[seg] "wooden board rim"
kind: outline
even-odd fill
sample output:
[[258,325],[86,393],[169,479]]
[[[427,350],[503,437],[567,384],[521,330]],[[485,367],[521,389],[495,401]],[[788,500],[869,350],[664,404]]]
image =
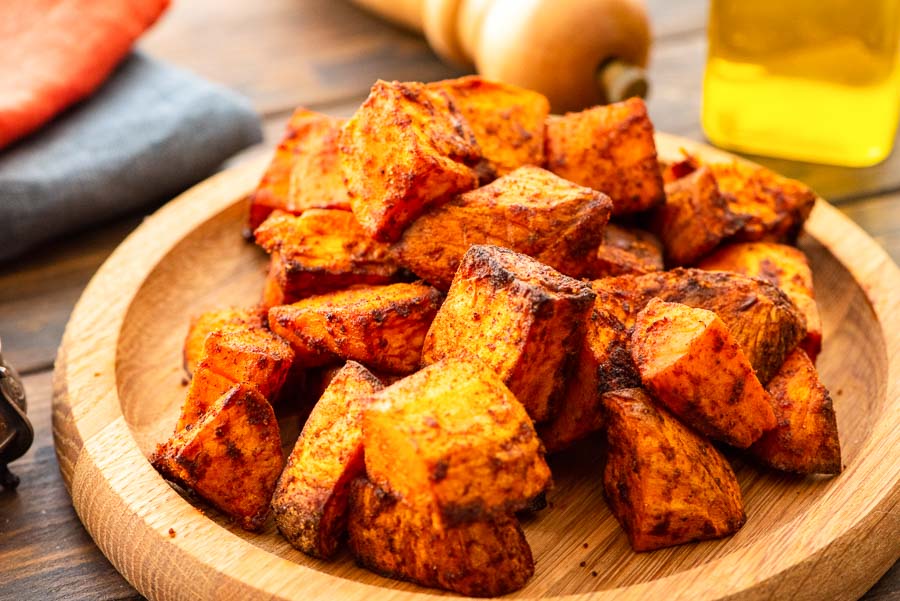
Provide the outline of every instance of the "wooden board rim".
[[[235,191],[250,191],[268,160],[265,156],[203,181],[159,210],[124,241],[94,276],[72,313],[58,356],[54,378],[54,436],[60,468],[78,514],[102,551],[120,572],[147,598],[187,598],[176,580],[189,572],[197,590],[218,598],[340,598],[422,599],[447,595],[387,589],[330,576],[273,555],[208,520],[166,484],[146,462],[123,418],[116,386],[116,343],[127,309],[149,272],[191,231],[237,201]],[[860,476],[876,474],[879,486],[851,518],[836,523],[829,497],[846,497],[850,483],[834,487],[820,505],[780,528],[792,528],[812,522],[819,527],[801,533],[808,552],[781,562],[749,557],[756,543],[698,567],[640,584],[564,597],[568,599],[651,598],[681,594],[695,598],[766,598],[789,578],[815,578],[814,597],[852,598],[867,590],[900,554],[900,445],[891,444],[900,428],[900,271],[884,251],[855,224],[833,207],[820,199],[806,229],[842,263],[862,287],[882,328],[888,363],[886,399],[883,409],[859,455]],[[661,156],[671,157],[680,147],[718,160],[732,156],[701,144],[660,133],[657,142]],[[125,561],[124,546],[137,544],[153,549],[156,568]],[[165,511],[141,503],[149,487],[164,500]],[[850,549],[865,565],[849,572],[840,569]],[[118,448],[117,459],[130,461],[133,469],[123,474],[118,461],[111,461],[110,448]],[[209,557],[202,548],[214,539],[219,552]],[[173,579],[159,565],[178,566]],[[292,583],[302,580],[302,591]]]

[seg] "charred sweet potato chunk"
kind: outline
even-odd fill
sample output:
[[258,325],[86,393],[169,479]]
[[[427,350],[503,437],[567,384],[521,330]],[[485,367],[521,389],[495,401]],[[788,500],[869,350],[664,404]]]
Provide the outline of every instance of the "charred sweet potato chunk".
[[242,527],[249,530],[259,530],[264,524],[268,513],[269,503],[283,464],[283,456],[278,425],[272,407],[254,386],[237,384],[220,397],[193,427],[180,430],[169,440],[158,447],[150,459],[151,463],[164,477],[195,493],[231,517]]
[[261,327],[244,326],[210,332],[205,339],[203,352],[193,378],[176,427],[176,431],[198,421],[213,403],[232,385],[240,383],[253,387],[270,402],[276,402],[293,366],[294,354],[288,343],[276,335]]
[[704,166],[690,174],[665,185],[666,201],[654,211],[651,221],[651,228],[660,238],[664,245],[667,263],[672,266],[691,265],[714,249],[725,239],[740,229],[743,220],[732,212],[726,199],[719,191],[715,178],[711,170]]
[[530,548],[521,529],[514,517],[502,516],[492,520],[470,522],[447,528],[436,528],[428,509],[414,507],[377,487],[366,479],[357,479],[351,484],[349,522],[349,544],[354,557],[364,567],[388,577],[405,580],[427,587],[439,588],[474,597],[494,597],[514,591],[522,587],[533,574],[534,564]]
[[629,340],[637,310],[626,296],[619,295],[615,289],[609,290],[600,284],[608,280],[600,280],[592,285],[596,297],[587,318],[579,326],[582,332],[577,336],[579,344],[573,372],[567,379],[558,403],[558,413],[548,421],[537,426],[538,432],[548,452],[552,453],[565,449],[573,443],[601,429],[604,423],[601,402],[601,394],[607,391],[641,386],[641,379],[631,357]]
[[546,157],[548,169],[564,178],[607,194],[613,201],[613,216],[645,211],[664,201],[663,183],[657,158],[653,127],[642,100],[633,98],[626,101],[593,108],[559,117],[549,117],[546,126]]
[[399,283],[383,286],[366,287],[330,293],[305,299],[293,304],[274,307],[269,310],[269,322],[271,330],[289,342],[295,353],[297,363],[307,367],[322,366],[342,359],[357,361],[373,369],[390,373],[409,374],[418,367],[424,338],[442,300],[442,293],[423,283]]
[[369,397],[382,388],[381,382],[360,364],[349,361],[338,371],[313,409],[303,428],[278,482],[271,504],[278,529],[293,546],[316,557],[329,558],[336,552],[339,540],[346,528],[349,487],[354,478],[365,476],[363,459],[362,414]]
[[779,175],[763,167],[737,162],[727,163],[710,163],[708,167],[715,177],[719,190],[726,199],[732,213],[737,214],[743,223],[734,236],[738,241],[749,241],[766,240],[782,242],[790,242],[795,240],[815,204],[816,194],[802,183]]
[[260,307],[238,308],[230,308],[207,311],[192,318],[189,327],[185,340],[183,350],[183,357],[185,369],[189,374],[193,373],[202,356],[204,350],[206,337],[212,332],[246,328],[265,328],[266,311]]
[[310,111],[301,107],[294,112],[289,121],[284,137],[275,151],[273,159],[250,198],[249,232],[253,232],[275,209],[298,214],[309,208],[335,208],[349,210],[349,202],[338,162],[337,142],[342,120]]
[[584,276],[594,279],[629,274],[640,274],[663,270],[663,256],[661,243],[653,234],[636,228],[629,228],[611,223],[607,225],[602,243],[596,251],[589,258],[589,266]]
[[821,349],[822,341],[822,325],[815,299],[812,273],[805,255],[800,249],[782,244],[768,242],[733,243],[721,248],[698,264],[699,269],[730,271],[764,279],[782,289],[805,317],[806,325],[806,335],[801,344],[809,357],[814,362]]
[[381,284],[391,282],[397,275],[399,268],[391,257],[388,245],[372,240],[360,227],[351,212],[337,210],[311,209],[298,216],[293,216],[280,211],[272,214],[255,232],[256,241],[273,259],[268,278],[276,289],[264,291],[264,301],[269,302],[280,300],[285,304],[311,296],[362,284]]
[[495,370],[535,421],[543,421],[554,413],[553,403],[563,387],[569,357],[576,352],[576,325],[586,313],[594,296],[588,284],[569,278],[531,258],[497,246],[472,246],[463,258],[446,298],[428,332],[422,351],[422,363],[426,365],[448,357],[467,355],[476,357]]
[[375,395],[364,413],[363,422],[365,465],[369,480],[415,507],[435,506],[437,526],[488,519],[524,508],[531,499],[546,489],[550,482],[550,473],[544,458],[540,441],[524,408],[492,370],[474,359],[439,361],[393,384]]
[[478,176],[472,167],[482,160],[474,134],[448,93],[419,83],[386,82],[379,80],[374,85],[369,96],[355,114],[343,127],[340,139],[341,162],[353,212],[362,227],[370,236],[385,242],[396,241],[404,229],[429,206],[446,201],[455,194],[475,188],[478,184]]
[[634,551],[649,551],[692,541],[716,538],[733,534],[744,524],[745,517],[739,484],[728,462],[711,444],[657,405],[641,389],[627,389],[603,394],[603,401],[607,417],[608,458],[604,474],[604,490],[611,509],[627,534]]
[[590,257],[602,239],[611,208],[608,197],[591,189],[576,185],[538,167],[525,166],[518,169],[486,186],[467,192],[419,217],[404,233],[401,239],[392,247],[398,262],[442,290],[448,289],[461,260],[472,244],[489,244],[505,247],[530,256],[572,277],[584,276]]
[[652,299],[638,315],[631,338],[632,357],[640,372],[643,384],[669,409],[692,427],[713,438],[741,448],[747,447],[776,425],[771,398],[757,379],[750,364],[724,323],[711,311]]
[[781,369],[769,383],[767,389],[773,400],[773,407],[778,424],[750,447],[749,451],[763,463],[780,470],[804,474],[837,474],[842,470],[840,445],[835,414],[831,397],[820,381],[815,367],[802,349],[798,348],[789,354]]
[[636,315],[653,297],[715,312],[727,326],[753,367],[760,382],[764,384],[777,372],[788,352],[794,348],[804,336],[805,325],[803,316],[780,289],[767,282],[741,274],[678,268],[665,272],[655,272],[637,276],[629,275],[597,280],[592,284],[596,293],[601,289],[615,302],[611,305],[617,312],[617,316],[626,327],[632,327]]
[[482,155],[488,164],[489,170],[495,177],[503,176],[524,165],[542,165],[544,161],[544,123],[549,113],[549,100],[540,93],[503,83],[486,80],[476,75],[426,84],[429,88],[442,90],[448,93],[472,130]]

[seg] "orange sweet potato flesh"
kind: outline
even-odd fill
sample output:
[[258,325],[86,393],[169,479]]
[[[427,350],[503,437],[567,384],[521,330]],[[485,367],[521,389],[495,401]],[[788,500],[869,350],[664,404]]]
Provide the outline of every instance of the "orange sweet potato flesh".
[[346,532],[347,512],[350,483],[356,478],[365,476],[363,457],[362,414],[369,397],[382,388],[381,382],[360,364],[351,361],[346,363],[336,374],[311,412],[280,476],[271,504],[277,528],[294,547],[316,557],[327,558],[335,555],[341,536]]
[[774,285],[745,275],[726,272],[713,272],[690,268],[678,268],[666,272],[650,273],[638,276],[629,275],[597,280],[592,285],[599,297],[601,289],[609,299],[614,299],[610,306],[617,312],[616,316],[626,328],[632,327],[637,313],[654,297],[712,311],[725,323],[753,367],[759,380],[764,384],[777,372],[787,354],[802,340],[806,328],[803,316],[784,293]]
[[646,231],[610,223],[607,225],[601,245],[588,257],[589,265],[582,276],[594,279],[629,274],[640,274],[663,270],[663,254],[661,242],[652,234]]
[[183,351],[183,358],[185,369],[189,374],[193,373],[202,356],[205,346],[206,337],[212,332],[218,330],[223,331],[232,329],[253,328],[265,328],[266,311],[259,307],[240,308],[232,307],[230,308],[211,310],[195,316],[191,320],[184,344]]
[[588,284],[563,275],[527,256],[497,246],[472,246],[463,258],[446,298],[429,329],[422,351],[422,364],[427,365],[449,357],[474,356],[493,369],[525,407],[532,419],[538,422],[548,419],[555,411],[554,403],[563,386],[570,357],[577,350],[576,325],[586,313],[594,297]]
[[448,93],[472,130],[482,155],[487,162],[491,176],[500,177],[524,165],[542,165],[544,161],[544,124],[550,109],[548,99],[540,93],[503,83],[486,80],[477,76],[466,76],[460,78],[440,81],[428,84],[429,88],[442,90]]
[[364,287],[311,297],[293,304],[274,307],[269,310],[269,322],[271,330],[291,343],[298,364],[307,367],[323,366],[342,359],[357,361],[372,369],[395,374],[407,374],[415,371],[419,363],[424,339],[443,297],[439,291],[423,283],[400,283],[383,286]]
[[272,494],[283,465],[283,456],[278,425],[272,407],[254,387],[239,384],[234,386],[219,398],[193,427],[180,430],[167,442],[158,446],[150,460],[154,467],[166,478],[195,493],[231,517],[242,527],[248,530],[260,530],[265,523]]
[[819,379],[815,367],[802,349],[797,347],[787,358],[778,374],[769,382],[767,389],[773,400],[773,407],[778,423],[777,427],[764,434],[749,450],[760,462],[776,469],[803,474],[837,474],[842,470],[840,445],[835,414],[831,397]]
[[673,182],[694,172],[700,167],[699,159],[682,149],[682,158],[676,161],[660,161],[660,166],[662,173],[664,183],[667,184]]
[[275,151],[273,158],[262,177],[260,182],[250,197],[249,229],[252,233],[275,209],[298,215],[311,208],[350,210],[349,200],[338,160],[338,139],[343,120],[311,111],[301,107],[295,110],[288,122],[284,136]]
[[[311,296],[362,284],[370,285],[388,283],[397,278],[399,267],[390,255],[388,245],[373,240],[359,226],[351,212],[338,210],[310,209],[297,217],[280,211],[272,214],[255,232],[256,242],[273,257],[263,304],[280,300],[285,304]],[[268,291],[270,285],[275,288]]]
[[686,423],[712,438],[742,448],[748,447],[766,431],[775,427],[776,421],[772,408],[772,399],[754,375],[752,367],[723,322],[711,311],[652,299],[637,316],[631,340],[632,357],[640,373],[643,385],[670,410]]
[[505,247],[530,256],[572,277],[590,275],[585,269],[603,236],[611,206],[608,197],[591,189],[576,185],[538,167],[525,166],[518,169],[486,186],[467,192],[419,217],[392,248],[399,263],[440,289],[447,290],[466,251],[474,244],[487,244]]
[[651,221],[651,228],[660,238],[664,245],[667,263],[671,266],[691,265],[714,249],[724,240],[739,230],[743,223],[742,218],[732,212],[725,196],[720,193],[715,177],[709,167],[703,166],[686,176],[665,185],[666,202],[654,211]]
[[294,359],[294,354],[288,343],[262,327],[247,326],[216,330],[207,335],[204,341],[204,349],[193,378],[176,427],[176,432],[198,421],[219,396],[233,384],[240,383],[253,387],[270,402],[275,402],[290,373]]
[[728,462],[709,442],[681,423],[640,389],[624,389],[602,395],[607,418],[608,457],[604,475],[605,495],[612,511],[626,532],[634,551],[649,551],[693,541],[723,537],[734,533],[744,524],[745,517],[739,484]]
[[727,163],[711,163],[707,165],[714,175],[720,191],[727,200],[730,210],[742,220],[742,225],[735,235],[735,239],[741,241],[767,240],[781,242],[790,242],[795,240],[814,205],[816,197],[813,191],[800,182],[779,175],[763,167],[737,162]]
[[0,20],[0,37],[3,41],[3,51],[0,55],[0,148],[35,130],[64,109],[93,92],[110,74],[143,31],[150,27],[169,5],[169,0],[29,0],[5,5]]
[[391,578],[406,580],[423,586],[448,590],[470,597],[493,597],[512,592],[522,587],[534,573],[534,563],[530,548],[515,518],[504,516],[488,521],[475,521],[447,528],[435,528],[428,509],[413,507],[364,479],[352,482],[350,497],[349,542],[352,553],[361,565],[375,572]]
[[644,211],[664,202],[664,189],[653,136],[654,130],[642,100],[633,98],[625,101],[548,119],[546,130],[546,154],[547,168],[564,178],[607,194],[613,201],[613,216]]
[[364,413],[363,425],[366,473],[372,482],[415,507],[435,507],[435,527],[489,519],[524,508],[531,499],[546,489],[550,483],[550,472],[544,459],[540,441],[524,408],[492,370],[474,359],[439,361],[393,384],[375,395]]
[[805,317],[806,325],[806,335],[801,344],[813,363],[821,350],[822,340],[822,325],[814,293],[812,272],[805,254],[797,248],[772,242],[732,243],[721,248],[698,264],[700,269],[730,271],[740,273],[766,280],[782,289]]
[[429,206],[446,201],[455,194],[475,188],[478,184],[478,176],[472,167],[482,160],[474,134],[448,94],[419,83],[386,82],[379,80],[373,86],[369,96],[354,115],[343,127],[340,138],[341,162],[353,212],[362,227],[370,236],[385,242],[396,241],[404,229]]

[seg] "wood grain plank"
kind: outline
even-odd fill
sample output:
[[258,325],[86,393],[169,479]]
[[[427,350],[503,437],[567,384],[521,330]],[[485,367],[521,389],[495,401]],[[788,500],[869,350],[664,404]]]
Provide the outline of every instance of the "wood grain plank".
[[193,0],[174,3],[168,13],[141,43],[141,47],[158,57],[171,61],[235,89],[249,97],[258,111],[266,114],[301,105],[316,108],[357,97],[366,92],[376,78],[429,80],[457,75],[461,72],[440,62],[423,39],[379,19],[344,1],[324,0],[267,0],[263,2],[219,2],[215,0]]
[[65,324],[74,305],[91,276],[123,238],[140,223],[142,216],[130,216],[119,221],[92,229],[59,243],[51,243],[28,257],[0,267],[0,338],[3,344],[3,354],[20,372],[25,373],[48,367],[52,364]]
[[22,480],[16,492],[0,490],[0,599],[14,601],[39,598],[45,601],[70,599],[137,599],[141,598],[104,557],[78,519],[60,476],[54,451],[51,427],[51,371],[23,377],[29,404],[28,414],[36,433],[35,443],[26,454],[12,465],[12,469]]

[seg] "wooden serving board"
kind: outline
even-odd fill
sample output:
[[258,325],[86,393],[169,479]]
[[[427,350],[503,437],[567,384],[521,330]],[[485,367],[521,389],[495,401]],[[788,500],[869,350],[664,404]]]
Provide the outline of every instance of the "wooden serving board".
[[[257,301],[265,269],[265,255],[240,237],[246,209],[241,199],[253,188],[265,164],[261,160],[222,173],[193,188],[148,218],[116,251],[95,275],[72,314],[55,365],[54,432],[59,465],[80,519],[115,567],[143,594],[152,599],[274,599],[411,600],[447,595],[381,577],[355,566],[347,553],[330,562],[316,561],[291,548],[271,523],[261,535],[242,532],[204,503],[182,496],[154,471],[145,457],[170,434],[185,393],[180,348],[191,315],[210,308]],[[841,476],[798,478],[755,468],[734,456],[748,515],[747,523],[733,538],[635,554],[602,499],[599,449],[588,443],[550,461],[557,487],[549,494],[550,507],[523,526],[536,558],[536,574],[526,587],[508,597],[527,599],[855,599],[868,589],[900,554],[900,271],[881,248],[838,210],[819,200],[800,243],[811,259],[824,326],[824,350],[817,365],[835,401],[845,466]],[[730,157],[705,146],[659,133],[660,156],[675,158],[681,146],[710,159]]]

